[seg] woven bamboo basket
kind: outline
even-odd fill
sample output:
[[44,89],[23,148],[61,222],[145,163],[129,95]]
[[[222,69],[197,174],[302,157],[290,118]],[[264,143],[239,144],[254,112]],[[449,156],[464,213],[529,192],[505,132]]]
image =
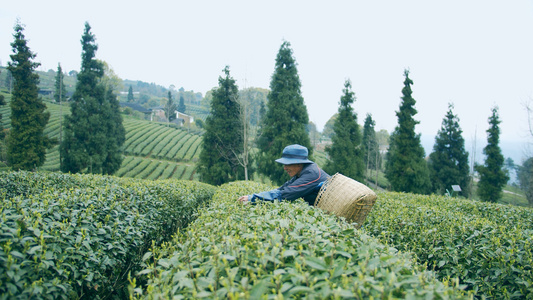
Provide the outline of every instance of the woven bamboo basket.
[[369,187],[357,181],[338,173],[336,173],[325,182],[321,188],[315,201],[315,206],[340,217],[345,218],[348,222],[355,223],[356,228],[360,228],[375,203],[377,196]]

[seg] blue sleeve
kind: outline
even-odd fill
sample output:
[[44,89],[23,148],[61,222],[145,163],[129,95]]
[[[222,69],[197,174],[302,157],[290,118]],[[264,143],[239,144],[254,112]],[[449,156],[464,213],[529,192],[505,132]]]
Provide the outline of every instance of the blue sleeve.
[[277,200],[281,201],[282,200],[281,196],[281,192],[278,188],[273,190],[257,193],[248,196],[249,201],[253,204],[255,204],[257,200],[270,201],[274,202],[273,201]]

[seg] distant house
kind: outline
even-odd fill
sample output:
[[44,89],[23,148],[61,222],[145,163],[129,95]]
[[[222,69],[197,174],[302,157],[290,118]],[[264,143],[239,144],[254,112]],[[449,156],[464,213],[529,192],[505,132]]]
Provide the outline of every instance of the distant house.
[[185,125],[189,125],[194,122],[194,117],[180,112],[178,111],[176,111],[176,119],[180,119],[183,120],[181,126]]
[[136,111],[143,113],[146,120],[151,120],[152,110],[153,109],[148,109],[136,103],[131,103],[121,102],[120,104],[122,108],[128,107]]
[[39,89],[38,92],[39,95],[49,96],[53,96],[54,95],[54,91],[51,89]]
[[160,106],[156,107],[152,107],[151,110],[151,114],[150,121],[161,122],[166,122],[166,117],[165,115],[164,108]]
[[[52,98],[56,95],[55,90],[49,89],[39,89],[38,92],[39,95],[48,97]],[[69,91],[63,91],[62,95],[62,99],[65,101],[70,101],[73,95],[73,92]]]
[[[193,121],[194,123],[194,117],[177,111],[175,111],[176,117],[171,123],[175,123],[179,126],[183,126],[190,125]],[[166,118],[165,114],[164,109],[163,107],[152,107],[151,121],[162,122],[166,122]]]

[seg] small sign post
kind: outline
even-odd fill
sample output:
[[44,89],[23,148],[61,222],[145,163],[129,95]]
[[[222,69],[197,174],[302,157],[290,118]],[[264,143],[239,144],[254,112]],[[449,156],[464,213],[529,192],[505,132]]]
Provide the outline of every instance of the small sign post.
[[459,185],[453,185],[451,186],[453,191],[452,194],[453,197],[453,192],[460,192],[462,191]]

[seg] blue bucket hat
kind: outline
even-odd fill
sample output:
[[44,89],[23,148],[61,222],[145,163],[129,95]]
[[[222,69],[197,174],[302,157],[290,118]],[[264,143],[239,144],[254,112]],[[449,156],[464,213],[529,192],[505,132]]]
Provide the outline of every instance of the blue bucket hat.
[[308,149],[304,146],[296,144],[290,145],[285,147],[282,153],[282,157],[274,161],[285,165],[294,164],[301,164],[314,163],[308,159]]

